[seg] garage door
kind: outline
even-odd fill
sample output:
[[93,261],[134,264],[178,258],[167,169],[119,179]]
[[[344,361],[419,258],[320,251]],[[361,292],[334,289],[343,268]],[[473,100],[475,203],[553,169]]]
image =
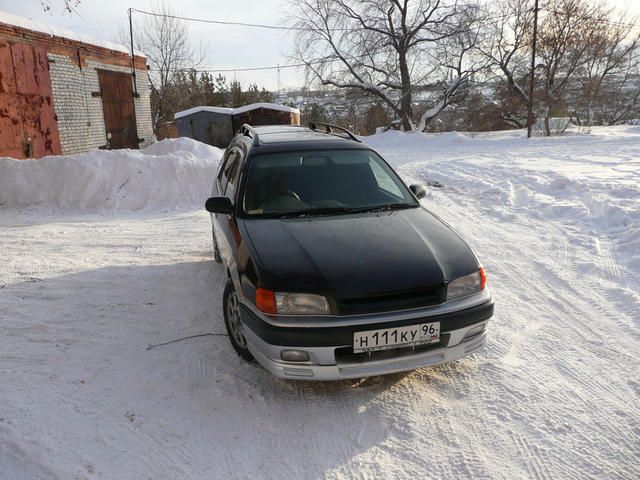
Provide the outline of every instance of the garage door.
[[30,45],[0,42],[0,156],[7,156],[20,159],[29,158],[37,158],[48,155],[61,153],[59,135],[53,102],[47,55],[45,49]]
[[98,70],[105,126],[109,148],[114,149],[139,147],[136,123],[131,75],[124,73]]

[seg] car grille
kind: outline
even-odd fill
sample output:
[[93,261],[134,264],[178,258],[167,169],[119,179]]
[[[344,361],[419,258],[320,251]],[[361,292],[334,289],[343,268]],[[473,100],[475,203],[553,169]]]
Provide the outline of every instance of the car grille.
[[380,295],[376,295],[364,297],[342,299],[338,300],[338,307],[341,315],[376,313],[389,311],[409,309],[440,304],[444,302],[446,298],[446,289],[443,284],[429,287]]

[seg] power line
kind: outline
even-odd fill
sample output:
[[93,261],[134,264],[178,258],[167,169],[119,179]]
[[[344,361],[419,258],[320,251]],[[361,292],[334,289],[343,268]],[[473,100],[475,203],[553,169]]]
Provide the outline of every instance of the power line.
[[[171,14],[158,13],[131,8],[129,10],[150,16],[170,18],[175,19],[194,22],[230,26],[239,26],[274,30],[295,31],[309,31],[308,27],[285,26],[251,23],[227,21],[206,19],[200,18],[180,16]],[[346,28],[327,28],[326,31],[351,31],[354,29],[344,27]],[[460,8],[477,7],[477,4],[459,4],[454,7]],[[445,8],[451,8],[455,6],[449,6]]]
[[[257,67],[223,68],[218,69],[208,68],[190,68],[181,70],[185,72],[194,71],[200,73],[226,73],[256,71],[278,70],[283,69],[304,67],[310,64],[317,64],[340,61],[336,58],[330,60],[324,59],[314,60],[304,63],[300,63],[285,65],[276,64],[278,65]],[[260,24],[212,20],[150,12],[133,8],[128,10],[152,16],[178,19],[188,21],[225,25],[252,27],[279,30],[291,30],[300,31],[309,29],[301,27],[288,27]],[[489,22],[499,19],[503,19],[508,15],[502,14],[498,15],[485,17],[481,19],[480,26],[486,26]],[[335,31],[335,30],[346,31],[351,29],[344,28],[339,29],[328,29]],[[369,58],[368,54],[353,58]],[[149,69],[150,72],[161,71],[158,69]],[[471,6],[469,5],[457,5],[460,6]]]
[[[157,17],[171,18],[180,20],[212,24],[231,26],[236,26],[268,29],[272,30],[305,31],[309,29],[302,27],[292,27],[241,22],[222,21],[198,18],[151,12],[134,8],[130,8],[131,13],[134,11],[142,14]],[[316,64],[339,61],[337,59],[327,60],[326,58],[304,63],[300,63],[285,65],[276,65],[255,67],[225,68],[216,69],[212,68],[192,68],[181,70],[184,72],[194,71],[200,73],[226,73],[275,70],[304,67],[310,64]],[[508,13],[481,17],[477,25],[481,27],[485,27],[495,20],[503,20],[509,17]],[[606,19],[589,16],[583,16],[580,18],[591,19],[595,21],[634,28],[639,28],[636,24],[611,21]],[[549,13],[557,15],[566,15],[565,12],[539,7],[539,11],[545,10]],[[351,29],[345,28],[336,28],[329,31],[346,31]],[[473,6],[464,4],[457,7]],[[161,71],[158,69],[150,69],[150,71]],[[365,54],[363,58],[369,58]]]
[[[268,66],[258,67],[227,68],[223,69],[195,68],[191,68],[183,69],[183,71],[193,71],[205,73],[227,73],[238,72],[253,71],[272,70],[276,70],[280,69],[301,67],[307,65],[304,63],[299,63],[297,64]],[[161,71],[158,69],[148,69],[151,71]]]
[[[308,31],[307,27],[284,26],[252,23],[215,20],[167,14],[153,12],[131,8],[130,10],[146,15],[157,17],[162,17],[175,19],[194,22],[231,26],[237,26],[275,30],[294,31]],[[636,23],[630,23],[620,22],[592,16],[584,15],[579,18],[594,20],[593,21],[632,28],[640,28],[640,25]],[[507,18],[510,14],[502,14],[481,18],[481,23],[483,27],[487,23],[493,20]],[[540,7],[539,9],[555,15],[567,15],[567,12]],[[328,31],[350,31],[350,28],[329,28]],[[460,7],[467,7],[476,6],[473,4],[465,4],[456,6]]]
[[[131,8],[131,10],[143,14],[158,17],[162,17],[175,19],[194,22],[213,24],[231,26],[238,26],[260,28],[274,30],[301,31],[309,30],[305,27],[294,27],[249,23],[241,22],[223,21],[181,16],[157,13]],[[331,31],[346,31],[346,28],[332,28]]]
[[[276,70],[304,67],[309,65],[329,63],[339,62],[342,60],[338,58],[324,58],[322,59],[310,60],[304,63],[299,63],[284,65],[278,64],[269,66],[253,67],[227,68],[189,68],[178,70],[180,71],[187,72],[192,71],[200,73],[227,73],[251,71]],[[369,58],[369,55],[361,55],[349,57],[350,60],[366,58]],[[160,69],[150,68],[149,71],[156,72],[161,71]]]

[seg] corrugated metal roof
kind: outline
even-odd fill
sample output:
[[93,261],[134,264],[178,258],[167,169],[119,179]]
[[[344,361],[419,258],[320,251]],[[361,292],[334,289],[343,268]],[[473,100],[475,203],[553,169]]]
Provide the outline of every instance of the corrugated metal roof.
[[196,113],[201,112],[208,112],[232,115],[244,113],[253,110],[262,108],[299,114],[300,113],[299,109],[283,105],[271,103],[254,103],[245,106],[234,108],[206,106],[200,106],[175,113],[174,118],[176,119]]

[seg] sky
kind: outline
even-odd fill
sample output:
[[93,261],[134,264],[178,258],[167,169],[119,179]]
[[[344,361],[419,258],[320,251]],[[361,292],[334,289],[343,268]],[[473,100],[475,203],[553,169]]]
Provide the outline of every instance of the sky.
[[[216,25],[190,22],[188,26],[190,35],[195,45],[201,44],[206,47],[208,54],[203,67],[223,69],[285,65],[292,62],[287,56],[292,52],[295,39],[294,34],[290,32]],[[150,11],[155,0],[82,0],[73,13],[64,12],[64,0],[47,0],[52,8],[48,13],[43,10],[41,0],[0,0],[0,10],[41,22],[68,29],[100,39],[117,40],[117,31],[128,28],[127,8],[131,7]],[[287,0],[166,0],[167,4],[181,16],[227,21],[281,25],[286,22]],[[303,71],[298,68],[285,68],[280,70],[280,83],[277,70],[223,73],[229,79],[237,79],[245,86],[253,82],[270,90],[300,87],[303,83]],[[640,15],[640,0],[606,0],[612,7],[626,8],[631,15]],[[143,22],[143,15],[134,13],[134,28]]]

